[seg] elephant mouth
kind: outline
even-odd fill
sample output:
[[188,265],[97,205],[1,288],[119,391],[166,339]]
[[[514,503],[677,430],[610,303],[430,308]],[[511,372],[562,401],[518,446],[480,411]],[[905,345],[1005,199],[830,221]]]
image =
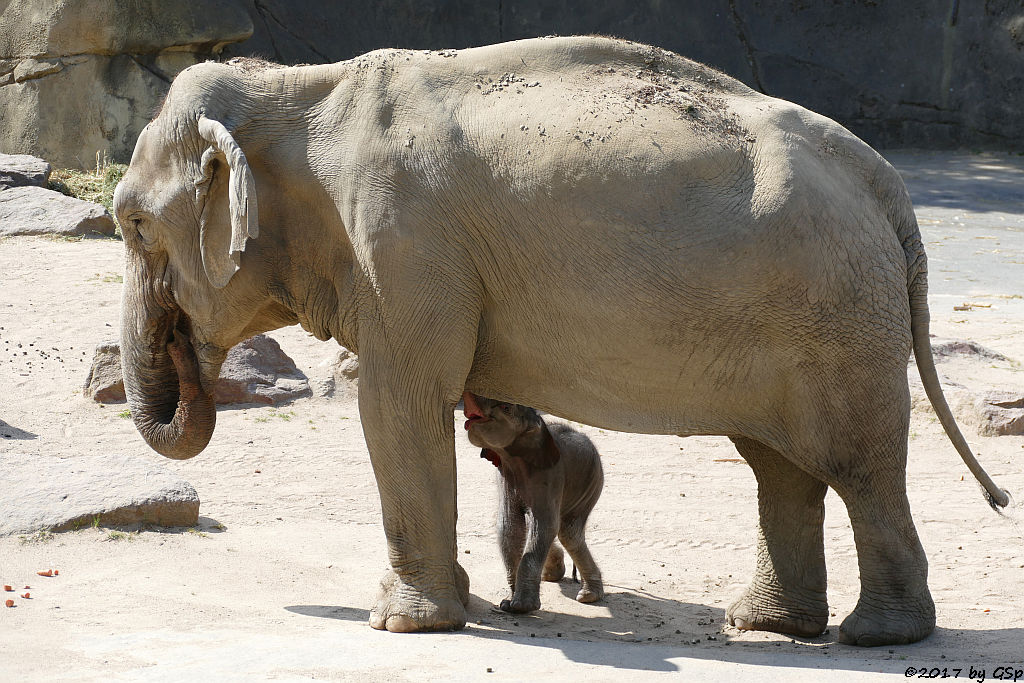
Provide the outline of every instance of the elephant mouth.
[[464,391],[463,398],[464,414],[467,419],[464,426],[466,431],[469,431],[477,424],[488,421],[488,418],[484,415],[482,410],[477,402],[476,398],[470,391]]

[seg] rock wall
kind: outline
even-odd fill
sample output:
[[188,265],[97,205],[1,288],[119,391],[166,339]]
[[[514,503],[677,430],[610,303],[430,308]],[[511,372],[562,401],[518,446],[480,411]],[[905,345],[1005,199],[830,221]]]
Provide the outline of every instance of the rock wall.
[[378,0],[366,4],[317,0],[0,0],[0,152],[39,155],[59,167],[91,167],[98,151],[126,163],[139,133],[158,105],[174,75],[191,64],[216,56],[260,56],[284,63],[316,63],[343,60],[379,47],[458,48],[548,34],[609,34],[663,46],[716,67],[769,94],[792,100],[837,120],[876,147],[981,148],[1024,151],[1024,7],[1019,0],[964,2],[957,0],[707,0],[687,2],[656,0]]
[[252,34],[252,24],[246,12],[233,0],[149,0],[0,0],[0,152],[35,155],[58,167],[87,168],[94,164],[97,151],[117,161],[127,162],[138,135],[158,105],[174,75],[187,66],[218,55],[225,44],[246,39]]
[[237,0],[248,12],[256,31],[249,41],[226,48],[229,55],[256,55],[287,63],[339,61],[379,47],[456,48],[548,34],[603,33],[656,44],[717,67],[761,91],[794,101],[839,121],[873,145],[883,148],[906,146],[930,148],[973,147],[1024,151],[1024,20],[1024,7],[1019,0],[964,2],[957,0],[703,0],[697,3],[656,0],[381,0],[371,3],[330,3],[319,0]]

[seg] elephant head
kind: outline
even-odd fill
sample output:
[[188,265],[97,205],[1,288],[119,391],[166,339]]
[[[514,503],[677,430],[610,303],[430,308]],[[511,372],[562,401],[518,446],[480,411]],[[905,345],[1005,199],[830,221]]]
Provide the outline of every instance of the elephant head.
[[150,446],[168,458],[187,459],[201,452],[210,440],[216,420],[213,387],[228,348],[252,334],[276,327],[258,319],[268,297],[238,275],[248,243],[259,235],[255,176],[240,145],[221,119],[231,117],[230,110],[223,118],[209,113],[212,108],[180,93],[195,87],[207,65],[199,65],[198,74],[177,79],[160,115],[141,132],[129,168],[114,195],[114,210],[122,229],[126,254],[121,320],[122,366],[126,393],[135,425]]

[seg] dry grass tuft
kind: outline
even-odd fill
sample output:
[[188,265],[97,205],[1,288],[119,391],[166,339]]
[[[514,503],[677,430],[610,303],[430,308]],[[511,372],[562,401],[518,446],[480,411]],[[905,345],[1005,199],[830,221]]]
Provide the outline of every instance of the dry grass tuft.
[[[95,170],[83,171],[71,169],[55,169],[50,175],[49,188],[71,197],[102,204],[113,216],[112,201],[115,188],[127,169],[127,165],[111,163],[107,157],[98,153]],[[116,232],[119,238],[121,231],[118,224]]]

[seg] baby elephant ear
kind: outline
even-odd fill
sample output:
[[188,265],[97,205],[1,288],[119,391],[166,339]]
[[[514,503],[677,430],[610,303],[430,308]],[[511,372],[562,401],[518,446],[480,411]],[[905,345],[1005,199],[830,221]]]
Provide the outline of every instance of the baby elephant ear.
[[[201,115],[198,122],[199,135],[211,145],[202,155],[201,164],[202,175],[195,180],[198,201],[206,200],[202,207],[200,223],[200,247],[204,269],[212,285],[217,289],[225,287],[240,266],[241,253],[245,250],[247,239],[258,237],[258,217],[255,181],[244,153],[223,124]],[[228,175],[226,184],[221,167],[226,162]]]

